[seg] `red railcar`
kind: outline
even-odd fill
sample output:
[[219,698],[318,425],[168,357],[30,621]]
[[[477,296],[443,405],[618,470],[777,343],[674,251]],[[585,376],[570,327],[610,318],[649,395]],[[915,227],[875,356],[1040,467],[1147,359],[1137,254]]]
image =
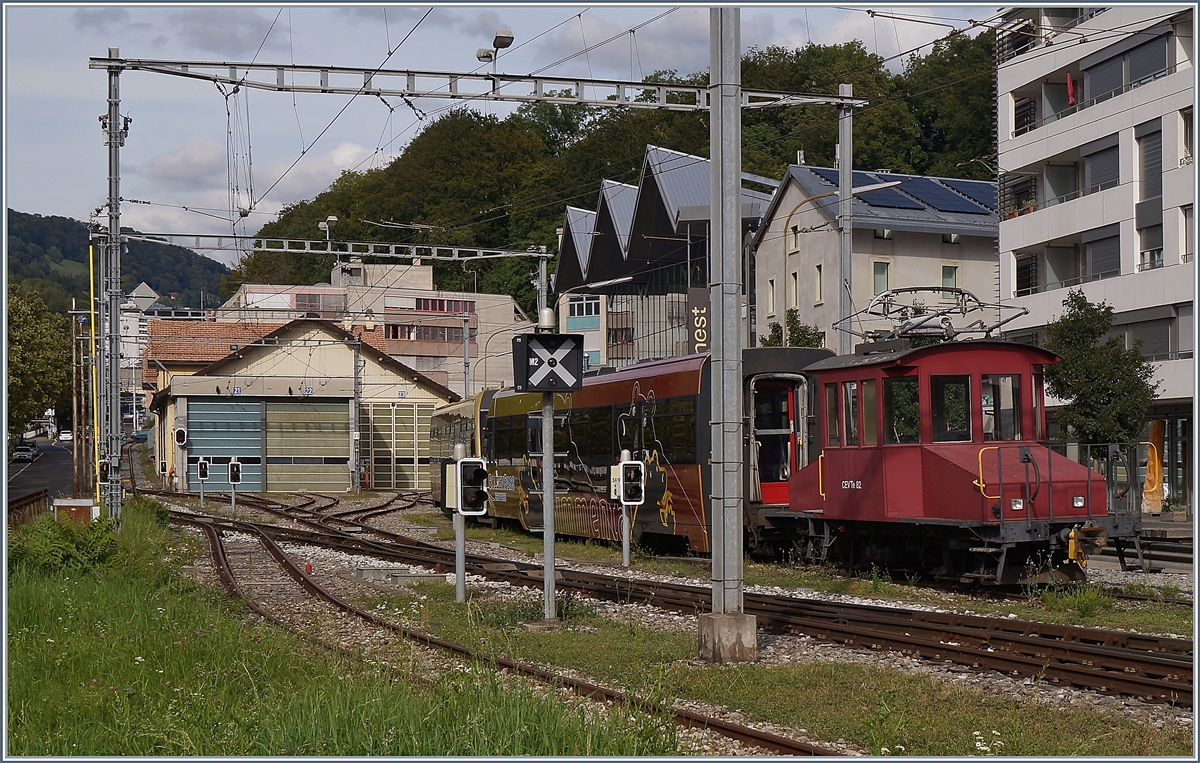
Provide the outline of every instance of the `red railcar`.
[[788,536],[805,556],[833,559],[853,567],[879,566],[894,572],[909,570],[951,579],[996,584],[1083,579],[1086,554],[1104,545],[1108,536],[1133,540],[1138,515],[1109,513],[1106,482],[1097,472],[1054,451],[1046,443],[1042,369],[1060,359],[1044,349],[994,340],[950,341],[910,350],[902,343],[860,345],[859,354],[822,360],[805,368],[813,390],[817,432],[811,462],[791,477],[789,511],[766,514],[774,535]]

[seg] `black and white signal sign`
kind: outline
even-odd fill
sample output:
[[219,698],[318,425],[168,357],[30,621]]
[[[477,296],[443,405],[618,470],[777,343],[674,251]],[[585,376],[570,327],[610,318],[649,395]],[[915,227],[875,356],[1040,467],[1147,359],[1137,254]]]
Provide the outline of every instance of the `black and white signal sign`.
[[582,386],[583,368],[583,336],[578,334],[527,334],[513,338],[514,378],[514,390],[524,392],[554,392],[579,390]]

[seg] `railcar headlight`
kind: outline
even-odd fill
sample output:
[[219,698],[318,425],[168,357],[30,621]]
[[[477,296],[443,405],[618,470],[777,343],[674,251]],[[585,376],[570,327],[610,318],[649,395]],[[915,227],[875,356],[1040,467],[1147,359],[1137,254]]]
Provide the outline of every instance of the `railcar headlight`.
[[1010,506],[1011,510],[1016,511],[1022,511],[1024,508],[1024,500],[1020,498],[1013,498],[1010,502]]
[[1081,508],[1085,507],[1085,496],[1072,496],[1072,504],[1073,508]]

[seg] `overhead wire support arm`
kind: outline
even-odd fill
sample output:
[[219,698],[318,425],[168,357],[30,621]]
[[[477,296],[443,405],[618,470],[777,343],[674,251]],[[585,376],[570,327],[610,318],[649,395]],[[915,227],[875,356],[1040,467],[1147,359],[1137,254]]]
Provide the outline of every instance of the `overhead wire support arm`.
[[[91,57],[88,68],[145,71],[269,91],[468,100],[485,100],[607,107],[651,108],[684,111],[709,111],[710,92],[705,86],[567,77],[481,73],[467,73],[259,63],[176,61],[148,59],[114,59]],[[866,106],[868,100],[843,96],[742,89],[740,107],[750,109],[803,105]]]
[[325,255],[329,254],[448,261],[456,261],[521,257],[553,259],[556,255],[541,248],[521,250],[469,247],[449,245],[400,243],[365,241],[330,241],[322,239],[271,238],[222,234],[145,233],[125,233],[124,239],[168,244],[207,251],[239,251],[247,249],[259,251]]

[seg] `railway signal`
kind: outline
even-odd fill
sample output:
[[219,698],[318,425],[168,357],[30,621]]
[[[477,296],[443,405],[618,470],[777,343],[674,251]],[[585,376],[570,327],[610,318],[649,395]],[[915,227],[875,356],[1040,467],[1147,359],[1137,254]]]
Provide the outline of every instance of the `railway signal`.
[[209,461],[202,459],[197,462],[197,479],[201,482],[207,481],[209,478]]
[[105,484],[109,482],[110,474],[110,464],[106,461],[101,461],[99,464],[99,483]]
[[180,446],[183,446],[187,444],[187,430],[180,428],[175,430],[175,443]]
[[524,334],[513,338],[514,376],[514,389],[523,392],[557,392],[576,391],[582,388],[583,374],[583,336],[576,334],[543,334]]
[[231,485],[241,484],[242,479],[241,466],[240,462],[232,459],[229,465],[228,480]]
[[641,506],[644,502],[645,488],[645,477],[644,464],[640,461],[622,461],[620,465],[620,486],[619,491],[622,504],[626,506]]
[[465,516],[478,516],[487,514],[489,497],[486,484],[488,474],[486,460],[481,458],[465,458],[458,461],[458,482],[459,496],[458,511]]

